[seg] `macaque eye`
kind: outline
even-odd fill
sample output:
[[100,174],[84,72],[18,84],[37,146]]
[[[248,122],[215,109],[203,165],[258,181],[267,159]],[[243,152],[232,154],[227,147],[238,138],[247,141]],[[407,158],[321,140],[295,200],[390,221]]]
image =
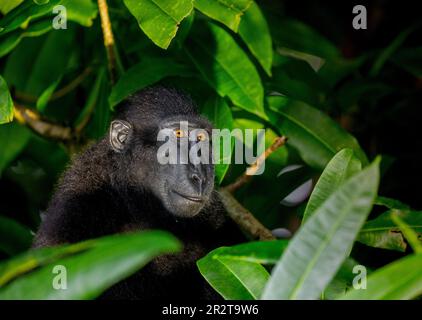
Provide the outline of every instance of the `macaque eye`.
[[198,141],[205,141],[207,137],[206,137],[205,133],[198,133],[197,138]]
[[180,129],[176,129],[175,128],[174,133],[177,138],[181,138],[185,136],[184,132],[182,132],[184,131]]

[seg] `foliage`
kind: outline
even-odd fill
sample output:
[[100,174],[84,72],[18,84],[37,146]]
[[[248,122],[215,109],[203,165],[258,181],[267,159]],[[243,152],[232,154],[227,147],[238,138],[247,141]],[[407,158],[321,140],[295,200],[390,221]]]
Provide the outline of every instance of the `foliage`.
[[[420,91],[422,46],[413,38],[421,27],[412,21],[390,36],[387,42],[350,54],[351,40],[343,46],[343,40],[332,27],[339,21],[327,8],[329,30],[306,23],[271,1],[233,0],[111,0],[107,1],[114,41],[111,51],[105,49],[99,8],[94,0],[15,1],[0,2],[0,260],[0,299],[94,299],[115,283],[135,272],[158,255],[179,250],[181,246],[174,237],[161,231],[109,236],[76,244],[29,251],[32,238],[58,178],[73,154],[104,135],[115,106],[135,92],[150,85],[161,84],[176,87],[190,94],[197,103],[202,114],[210,119],[216,128],[266,128],[266,148],[279,135],[287,136],[287,145],[269,155],[264,173],[235,193],[236,198],[268,228],[287,227],[295,232],[292,239],[247,243],[215,249],[197,262],[199,272],[224,299],[411,299],[422,295],[421,256],[422,212],[413,208],[421,199],[399,191],[408,184],[400,173],[407,172],[402,150],[420,166],[420,157],[411,141],[418,126],[407,124],[415,118]],[[46,120],[71,133],[71,139],[55,139],[42,134],[28,124],[20,110],[37,121]],[[246,166],[223,163],[216,166],[216,186],[228,185],[244,172]],[[69,291],[52,290],[52,268],[62,263],[69,267]],[[281,201],[310,179],[314,182],[314,190],[291,208],[281,205]],[[354,267],[362,264],[375,267],[368,277],[367,290],[353,289]],[[52,21],[58,15],[52,11],[57,4],[67,8],[67,29],[54,29]],[[392,148],[391,136],[401,131],[403,148]],[[388,256],[382,263],[365,258],[373,252]],[[311,22],[321,17],[305,7]],[[280,171],[293,165],[300,167],[280,175]],[[384,152],[382,159],[375,157]]]

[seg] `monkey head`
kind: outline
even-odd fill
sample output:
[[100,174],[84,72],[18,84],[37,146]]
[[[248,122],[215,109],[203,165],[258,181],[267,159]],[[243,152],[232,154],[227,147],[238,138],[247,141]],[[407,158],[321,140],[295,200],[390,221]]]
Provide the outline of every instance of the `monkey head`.
[[110,125],[109,136],[109,144],[115,155],[116,166],[121,166],[120,170],[132,187],[151,192],[161,203],[167,211],[177,217],[189,218],[198,214],[207,204],[210,200],[214,185],[214,166],[212,162],[211,141],[211,134],[212,126],[207,120],[199,116],[193,103],[189,98],[174,89],[161,88],[147,89],[137,94],[125,104],[121,106],[117,115]]

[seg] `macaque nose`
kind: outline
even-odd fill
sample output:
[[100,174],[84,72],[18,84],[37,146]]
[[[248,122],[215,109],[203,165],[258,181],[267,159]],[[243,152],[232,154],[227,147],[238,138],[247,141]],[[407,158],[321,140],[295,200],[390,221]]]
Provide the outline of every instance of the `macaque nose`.
[[206,180],[197,173],[192,173],[191,175],[191,179],[193,183],[198,189],[199,194],[202,194],[203,185],[205,181]]

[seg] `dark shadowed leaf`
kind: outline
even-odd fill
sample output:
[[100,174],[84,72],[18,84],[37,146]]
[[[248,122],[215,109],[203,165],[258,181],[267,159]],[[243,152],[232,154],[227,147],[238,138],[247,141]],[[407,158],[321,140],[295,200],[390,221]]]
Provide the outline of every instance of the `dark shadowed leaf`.
[[175,63],[173,60],[162,58],[147,58],[132,67],[125,73],[121,77],[113,88],[109,98],[110,107],[114,108],[118,103],[122,101],[130,95],[143,88],[155,83],[168,76],[183,75],[189,76],[190,72],[189,68],[183,65]]
[[345,148],[349,148],[353,150],[363,165],[367,163],[367,159],[357,140],[324,113],[304,103],[279,96],[272,96],[267,99],[270,108],[275,114],[268,113],[270,117],[270,122],[278,128],[280,132],[288,137],[288,143],[297,149],[301,155],[304,161],[313,167],[320,169],[324,168],[331,158],[339,151]]
[[6,217],[0,216],[0,251],[1,251],[9,255],[14,255],[27,249],[30,247],[32,239],[31,231],[26,227],[15,221]]
[[1,143],[0,162],[0,176],[2,172],[10,163],[23,149],[27,143],[30,137],[30,130],[14,122],[13,123],[2,125],[0,127],[0,139]]

